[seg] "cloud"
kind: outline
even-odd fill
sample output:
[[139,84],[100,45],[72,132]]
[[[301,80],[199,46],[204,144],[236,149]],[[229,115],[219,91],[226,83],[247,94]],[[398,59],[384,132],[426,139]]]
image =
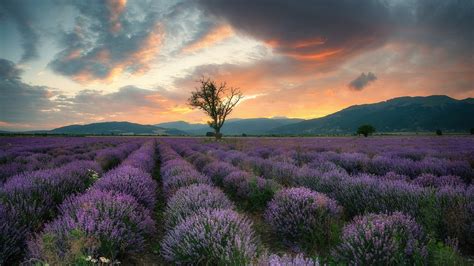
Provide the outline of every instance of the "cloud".
[[238,0],[221,1],[217,0],[198,0],[200,7],[211,16],[230,24],[237,31],[249,35],[266,43],[278,54],[315,69],[329,65],[333,67],[365,52],[381,47],[391,41],[412,42],[435,49],[448,50],[460,60],[472,64],[472,49],[474,43],[474,1],[449,1],[437,0],[433,1],[415,0],[399,1],[365,0],[358,1],[306,0],[292,2],[287,0],[277,0],[273,1],[259,0],[242,2]]
[[278,53],[301,61],[319,61],[341,56],[353,54],[366,49],[376,47],[383,43],[389,35],[387,29],[390,25],[389,9],[384,3],[376,1],[319,1],[305,0],[294,2],[279,0],[269,2],[261,0],[244,2],[235,0],[227,1],[203,0],[199,2],[203,9],[211,14],[228,22],[236,29],[263,41],[272,47]]
[[178,118],[181,114],[191,112],[184,103],[183,95],[160,88],[150,89],[145,89],[134,86],[124,86],[113,92],[107,92],[85,89],[71,96],[64,95],[57,89],[44,86],[34,86],[27,84],[22,81],[18,67],[11,61],[4,59],[0,59],[0,128],[13,130],[24,129],[46,129],[61,126],[66,124],[87,123],[101,121],[131,121],[141,123],[154,123],[168,119]]
[[48,119],[47,114],[55,108],[55,104],[50,99],[55,95],[49,88],[42,86],[32,86],[22,82],[20,75],[21,72],[13,62],[5,59],[0,59],[0,122],[9,123],[28,123],[40,120]]
[[111,82],[116,77],[124,73],[139,75],[146,73],[150,68],[153,61],[157,55],[164,37],[164,29],[158,20],[158,16],[151,8],[147,9],[147,5],[134,6],[134,8],[128,8],[127,2],[123,0],[92,1],[78,1],[72,2],[80,14],[76,19],[75,29],[63,33],[60,42],[62,49],[48,65],[57,73],[70,77],[77,82],[86,84],[94,81]]
[[368,74],[362,73],[348,84],[348,87],[354,90],[359,91],[363,90],[364,88],[377,79],[377,77],[371,72],[366,73]]
[[205,35],[198,39],[193,41],[189,44],[185,46],[182,50],[185,53],[192,53],[211,46],[224,40],[234,35],[233,29],[228,25],[217,25],[214,27],[209,29],[209,31]]
[[34,26],[34,19],[28,9],[28,5],[26,5],[23,1],[13,0],[2,0],[0,3],[0,20],[9,18],[15,23],[18,30],[22,38],[22,42],[23,54],[21,58],[21,62],[29,61],[38,57],[38,51],[37,46],[39,42],[39,35],[37,31]]
[[17,67],[14,63],[8,60],[0,58],[0,79],[3,80],[19,80],[22,72],[22,70]]

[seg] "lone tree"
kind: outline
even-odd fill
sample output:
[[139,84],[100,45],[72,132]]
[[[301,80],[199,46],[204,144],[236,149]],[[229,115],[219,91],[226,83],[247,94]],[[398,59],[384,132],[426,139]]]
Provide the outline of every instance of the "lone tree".
[[211,119],[208,123],[210,127],[214,129],[215,133],[214,135],[216,139],[220,139],[222,136],[220,130],[224,124],[226,118],[233,110],[233,109],[244,96],[238,88],[231,87],[227,87],[226,83],[222,83],[218,85],[214,81],[209,78],[202,78],[199,82],[200,86],[194,91],[188,100],[188,104],[193,108],[197,108],[203,110]]
[[357,134],[360,135],[364,135],[364,137],[367,137],[375,132],[375,128],[371,125],[368,124],[360,126],[357,130]]
[[470,130],[470,134],[473,135],[474,135],[474,128],[471,128]]

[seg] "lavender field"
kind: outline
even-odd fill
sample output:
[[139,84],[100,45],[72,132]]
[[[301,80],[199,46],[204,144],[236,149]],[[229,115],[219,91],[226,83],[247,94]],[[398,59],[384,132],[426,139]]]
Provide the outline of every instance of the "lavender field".
[[283,138],[230,138],[217,142],[202,138],[68,137],[5,137],[0,139],[0,265],[30,264],[69,265],[168,265],[172,264],[227,265],[471,265],[474,248],[474,138],[465,136],[421,137],[405,137]]

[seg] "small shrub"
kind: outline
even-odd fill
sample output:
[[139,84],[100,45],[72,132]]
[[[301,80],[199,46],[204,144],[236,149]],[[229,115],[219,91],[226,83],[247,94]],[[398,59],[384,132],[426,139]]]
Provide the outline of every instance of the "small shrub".
[[259,177],[254,177],[249,180],[249,191],[247,197],[247,205],[246,209],[253,211],[258,211],[264,209],[277,191],[281,189],[281,185],[272,180],[266,179]]
[[371,125],[368,124],[360,126],[357,130],[357,134],[360,135],[364,135],[364,137],[368,137],[368,136],[373,134],[375,132],[375,128]]
[[161,250],[163,256],[168,262],[178,264],[192,264],[198,262],[204,265],[248,265],[256,255],[257,245],[251,222],[241,216],[237,213],[231,210],[208,210],[208,211],[188,217],[167,234],[162,241]]
[[342,208],[333,200],[323,194],[312,191],[306,188],[290,188],[281,190],[275,194],[274,198],[269,204],[265,214],[265,220],[276,234],[281,237],[284,242],[291,245],[296,245],[306,250],[311,250],[315,247],[324,248],[337,238],[336,227],[339,225]]
[[435,240],[431,240],[428,246],[429,250],[429,265],[442,266],[448,266],[469,265],[468,263],[460,254],[455,248],[442,243],[443,242],[436,242]]
[[386,214],[370,214],[354,218],[353,222],[344,227],[341,243],[335,250],[333,254],[338,263],[353,265],[419,265],[427,263],[428,250],[427,249],[427,241],[421,227],[409,216],[397,212],[390,215]]

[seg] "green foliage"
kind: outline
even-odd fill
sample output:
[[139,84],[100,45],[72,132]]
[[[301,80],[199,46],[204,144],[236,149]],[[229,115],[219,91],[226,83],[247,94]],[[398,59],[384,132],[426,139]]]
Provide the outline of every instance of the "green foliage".
[[473,135],[474,135],[474,128],[471,128],[470,130],[470,134]]
[[57,250],[59,248],[57,244],[57,240],[55,236],[51,234],[44,234],[39,241],[38,246],[41,252],[44,257],[42,262],[36,264],[41,265],[93,265],[94,263],[90,262],[91,258],[86,254],[86,250],[90,247],[96,245],[97,242],[94,239],[86,237],[85,233],[79,230],[74,230],[70,232],[65,244],[71,248],[64,253]]
[[437,266],[448,266],[469,265],[467,261],[460,255],[458,251],[453,248],[441,242],[436,241],[432,239],[428,245],[429,257],[429,264]]
[[376,130],[375,129],[372,125],[367,124],[360,126],[357,130],[357,134],[360,135],[364,135],[366,137],[373,134]]
[[436,130],[436,135],[440,136],[443,135],[442,131],[439,129]]
[[271,185],[270,183],[266,183],[263,187],[257,185],[257,178],[253,177],[249,184],[250,190],[249,197],[246,205],[246,209],[250,211],[254,211],[263,210],[276,192],[276,191],[280,189],[278,186]]

